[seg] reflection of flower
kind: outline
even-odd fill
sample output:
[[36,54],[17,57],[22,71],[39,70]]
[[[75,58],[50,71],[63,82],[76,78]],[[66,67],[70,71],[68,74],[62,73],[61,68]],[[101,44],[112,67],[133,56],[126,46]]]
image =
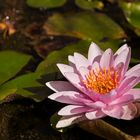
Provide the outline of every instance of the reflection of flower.
[[57,92],[49,96],[50,99],[55,100],[59,102],[70,104],[61,109],[58,114],[64,116],[58,121],[57,127],[64,127],[76,122],[86,119],[90,120],[104,117],[108,115],[109,116],[119,119],[130,120],[134,118],[137,112],[136,106],[132,103],[140,98],[140,89],[136,88],[132,89],[140,80],[140,63],[127,71],[130,59],[131,54],[131,50],[127,45],[123,45],[114,55],[109,47],[104,53],[96,44],[92,43],[90,46],[88,54],[88,59],[82,55],[78,53],[74,53],[74,56],[69,56],[68,58],[70,65],[61,64],[57,64],[57,65],[61,72],[67,79],[70,82],[62,81],[53,81],[46,83],[48,87]]

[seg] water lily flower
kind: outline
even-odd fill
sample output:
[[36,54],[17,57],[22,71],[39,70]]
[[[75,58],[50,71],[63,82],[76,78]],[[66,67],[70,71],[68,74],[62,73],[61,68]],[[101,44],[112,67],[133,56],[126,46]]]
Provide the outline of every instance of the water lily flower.
[[119,119],[130,120],[134,118],[137,113],[137,108],[133,103],[140,99],[140,88],[134,88],[140,81],[140,64],[139,64],[128,70],[131,54],[131,50],[126,44],[121,47],[117,50],[114,55],[112,51],[109,47],[104,53],[95,43],[91,43],[88,53],[88,59],[82,55],[78,53],[74,53],[74,56],[68,55],[69,65],[63,64],[56,64],[61,72],[68,81],[51,81],[46,83],[47,86],[56,92],[48,97],[49,98],[59,102],[69,104],[63,108],[57,113],[63,117],[57,123],[56,127],[65,127],[77,122],[88,119],[89,120],[97,119],[103,117],[108,116]]

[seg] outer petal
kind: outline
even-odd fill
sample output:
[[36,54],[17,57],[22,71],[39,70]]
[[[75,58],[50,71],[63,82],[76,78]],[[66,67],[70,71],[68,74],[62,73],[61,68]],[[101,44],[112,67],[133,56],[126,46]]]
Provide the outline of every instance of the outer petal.
[[77,91],[77,90],[73,85],[68,82],[64,81],[49,81],[51,82],[47,82],[46,85],[51,89],[56,92],[63,91]]
[[49,98],[56,101],[63,103],[72,104],[82,105],[86,103],[90,103],[92,101],[87,97],[86,96],[86,95],[76,92],[72,91],[66,91],[62,92],[58,92],[53,94],[47,97]]
[[81,82],[78,74],[76,74],[72,72],[68,72],[64,73],[64,75],[73,85],[77,87],[78,85],[79,87],[80,82]]
[[102,55],[103,51],[94,43],[92,42],[89,48],[88,55],[88,59],[90,62],[92,64],[94,60],[97,56]]
[[66,116],[70,115],[74,115],[89,111],[90,110],[92,109],[89,107],[77,105],[69,105],[64,107],[58,112],[58,115]]
[[128,70],[125,75],[126,77],[132,75],[134,74],[132,73],[139,72],[140,74],[140,64],[137,65]]
[[133,77],[140,77],[140,69],[138,69],[134,71],[128,74],[130,75],[126,76],[125,74],[126,78],[125,79]]
[[85,102],[85,106],[86,105],[94,109],[98,109],[97,108],[99,109],[102,108],[106,106],[103,102],[99,101],[95,101],[97,102]]
[[105,114],[100,110],[94,110],[96,111],[92,111],[85,114],[85,115],[87,118],[87,119],[91,120],[101,118],[106,116],[106,114]]
[[64,64],[57,64],[58,67],[62,74],[64,75],[64,73],[69,72],[74,72],[74,68],[68,65]]
[[88,68],[84,67],[80,67],[79,70],[80,75],[81,75],[84,80],[87,78],[85,77],[89,72]]
[[74,56],[75,64],[78,71],[80,67],[89,67],[90,64],[88,60],[86,60],[88,59],[84,57],[84,56],[79,53],[74,53]]
[[111,49],[107,49],[103,54],[100,60],[100,65],[102,69],[106,68],[106,69],[110,68],[113,61],[113,54]]
[[136,107],[133,103],[129,103],[129,104],[122,107],[123,109],[123,116],[122,114],[121,119],[127,120],[131,120],[132,119],[136,116],[137,112],[137,108]]
[[121,118],[123,114],[123,110],[122,106],[117,105],[115,106],[109,106],[105,108],[102,109],[102,110],[106,115],[119,119]]
[[79,123],[78,122],[88,119],[83,115],[81,114],[79,115],[69,116],[65,116],[60,119],[57,124],[56,127],[57,128],[67,127],[75,123]]
[[123,95],[129,95],[133,96],[133,101],[140,100],[140,88],[134,88],[136,89],[131,89],[126,93]]
[[111,105],[118,105],[116,104],[120,105],[125,104],[129,102],[134,100],[133,96],[130,94],[125,95],[127,94],[124,95],[117,98],[108,104]]
[[66,91],[68,92],[65,91],[63,92],[58,92],[53,94],[49,96],[48,97],[48,98],[62,103],[73,104],[78,104],[76,105],[81,104],[82,105],[81,101],[80,103],[80,98],[78,102],[78,97],[76,96],[80,96],[80,93],[72,91]]
[[125,93],[135,86],[140,82],[140,77],[136,78],[134,77],[130,77],[132,78],[126,79],[123,81],[122,82],[118,88],[118,93],[121,94]]

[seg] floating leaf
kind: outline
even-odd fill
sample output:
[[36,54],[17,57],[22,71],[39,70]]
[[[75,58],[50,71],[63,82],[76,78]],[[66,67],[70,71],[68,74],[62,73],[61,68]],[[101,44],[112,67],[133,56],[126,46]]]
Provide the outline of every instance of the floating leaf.
[[27,0],[27,4],[32,7],[37,8],[52,8],[59,7],[63,5],[65,5],[63,4],[67,1],[65,0]]
[[125,35],[124,32],[119,25],[118,25],[108,17],[104,14],[99,13],[95,12],[94,13],[89,11],[90,12],[85,12],[73,13],[72,16],[69,14],[59,14],[57,13],[52,16],[49,18],[44,26],[44,27],[49,35],[66,35],[75,37],[86,40],[93,41],[95,42],[96,41],[112,39],[119,39],[126,36]]
[[81,8],[84,9],[88,10],[92,10],[94,8],[102,9],[104,5],[103,4],[101,1],[97,0],[75,0],[75,4]]
[[121,0],[120,5],[122,7],[122,11],[123,10],[127,20],[128,20],[129,23],[133,25],[136,29],[135,30],[138,35],[140,35],[140,2],[136,1],[138,2],[122,2]]
[[37,73],[31,73],[20,76],[16,78],[13,78],[28,62],[32,56],[24,54],[12,51],[1,51],[0,54],[0,63],[1,67],[0,72],[0,101],[1,101],[7,96],[14,93],[19,94],[26,97],[30,97],[36,99],[40,97],[31,92],[26,90],[25,88],[34,87],[40,87],[41,85],[36,80],[40,78],[40,75]]
[[5,82],[14,76],[27,64],[31,57],[32,56],[27,55],[12,51],[1,51],[0,54],[0,67],[1,65],[0,72],[0,84],[4,83]]
[[25,97],[31,97],[31,98],[33,97],[34,99],[38,99],[41,97],[38,95],[35,96],[35,94],[27,90],[26,88],[33,87],[38,87],[42,86],[41,84],[36,81],[36,80],[40,78],[40,75],[37,73],[29,73],[31,74],[26,74],[18,77],[12,80],[11,80],[3,85],[0,86],[0,100],[4,99],[7,96],[14,93],[19,94]]

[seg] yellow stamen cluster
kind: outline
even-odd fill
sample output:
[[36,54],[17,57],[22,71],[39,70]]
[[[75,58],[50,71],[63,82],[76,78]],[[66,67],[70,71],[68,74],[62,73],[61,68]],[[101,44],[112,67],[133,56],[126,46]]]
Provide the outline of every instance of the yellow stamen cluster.
[[87,88],[91,90],[101,94],[105,94],[109,92],[113,89],[116,88],[117,84],[118,86],[118,72],[113,69],[109,68],[110,69],[103,69],[99,71],[100,70],[96,70],[96,72],[95,72],[92,70],[90,70],[88,74],[86,76],[86,80],[83,81],[83,82],[86,87]]

